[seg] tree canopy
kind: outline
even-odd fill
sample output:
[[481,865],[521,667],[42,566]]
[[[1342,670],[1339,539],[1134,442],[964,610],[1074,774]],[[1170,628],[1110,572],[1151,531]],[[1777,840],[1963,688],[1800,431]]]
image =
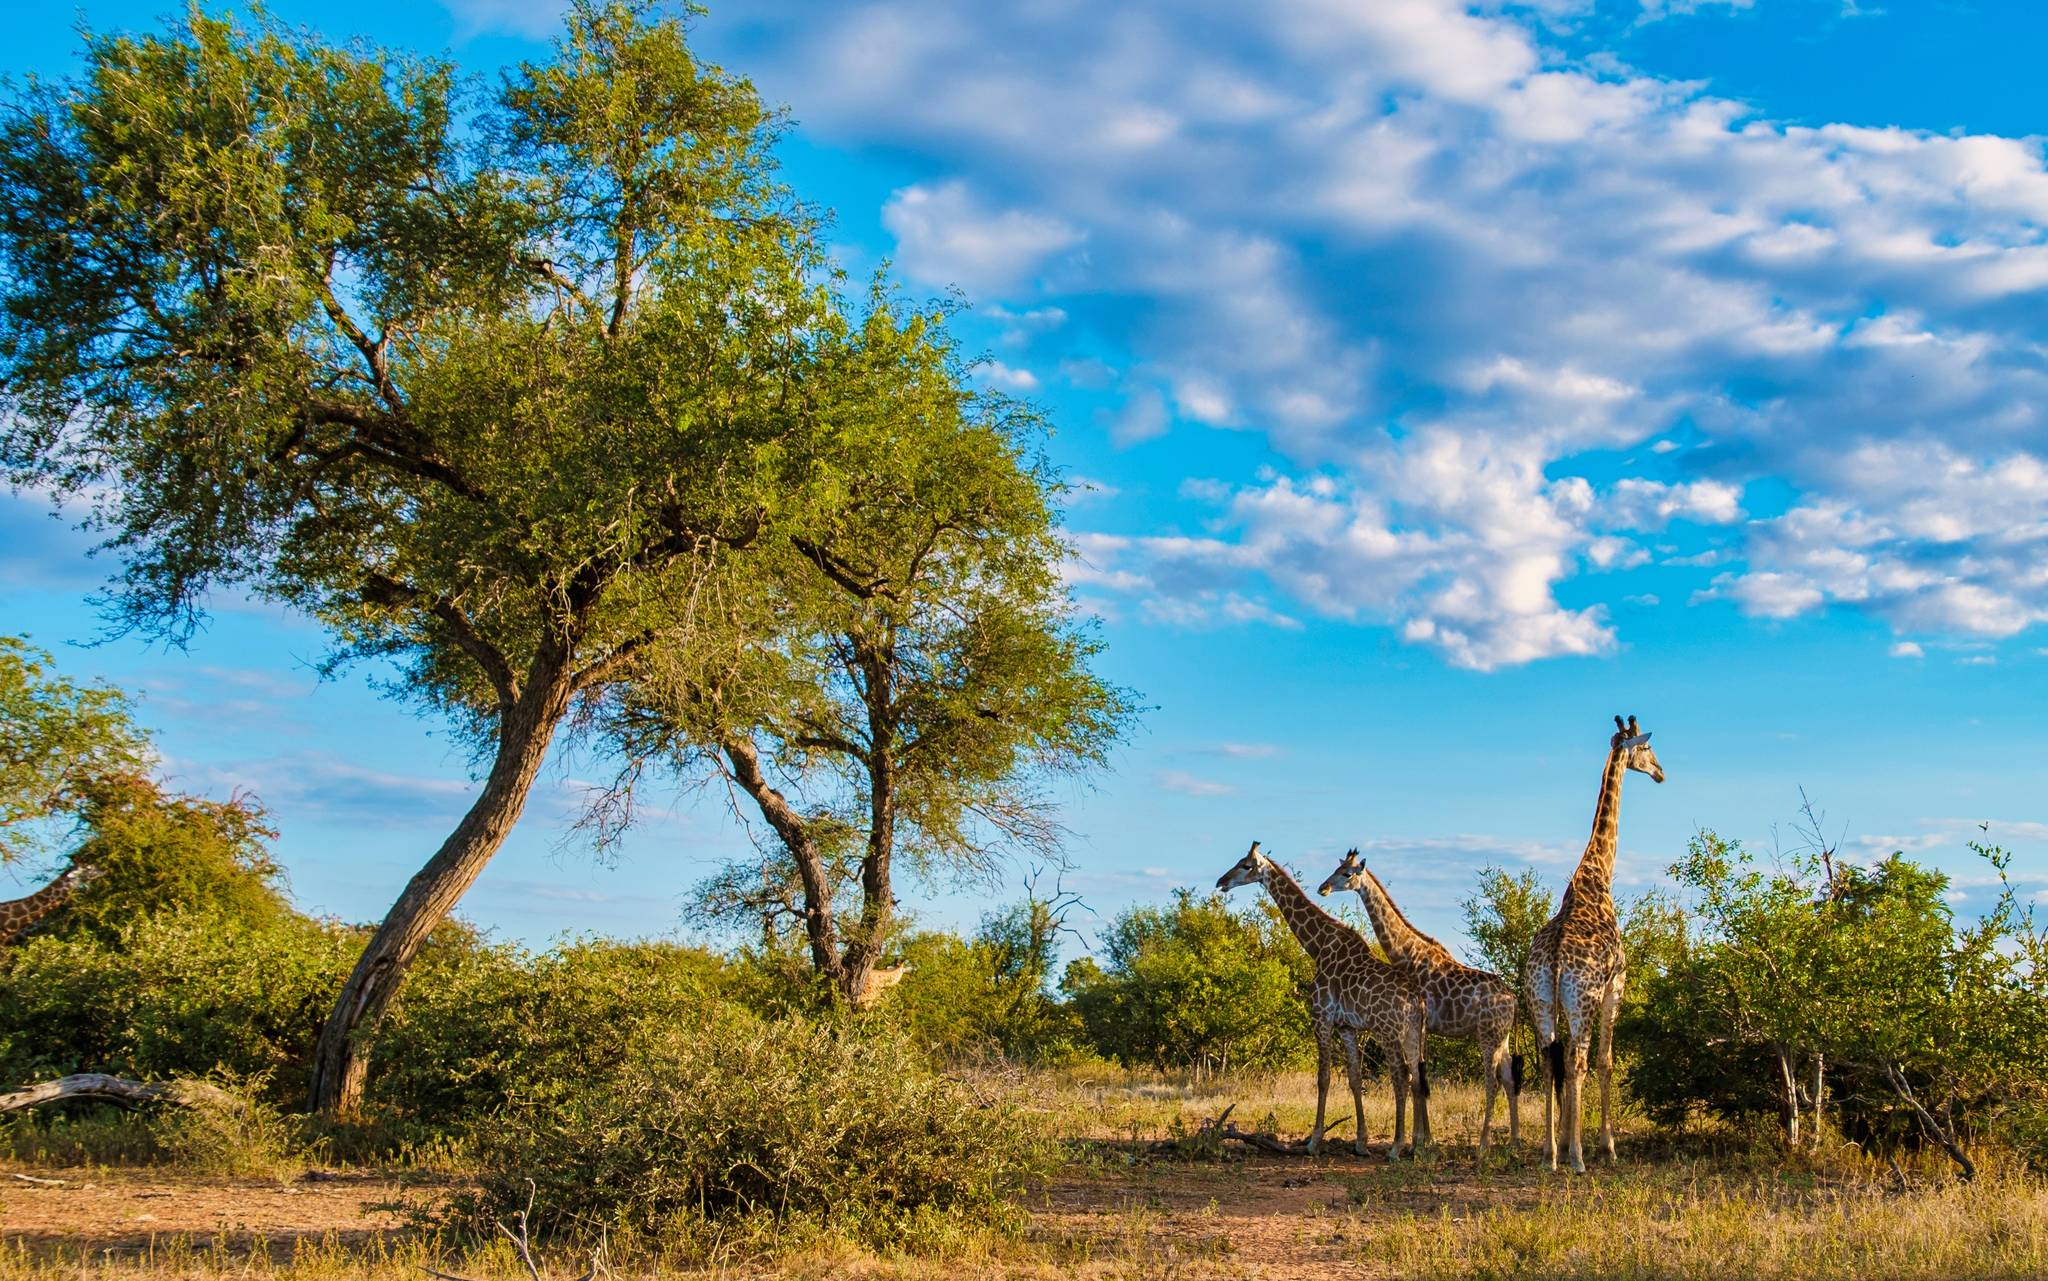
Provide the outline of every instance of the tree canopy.
[[87,37],[81,78],[27,85],[0,134],[0,456],[15,481],[93,498],[93,521],[123,565],[111,602],[121,623],[177,640],[191,631],[212,588],[244,589],[303,610],[329,627],[336,661],[376,657],[397,667],[393,688],[447,714],[487,763],[476,804],[399,899],[336,1008],[313,1089],[322,1106],[345,1105],[361,1092],[350,1031],[382,1010],[410,958],[515,822],[548,745],[569,711],[659,647],[687,647],[711,566],[779,520],[800,523],[817,470],[805,440],[820,421],[804,368],[831,306],[805,217],[773,173],[778,122],[747,83],[695,58],[680,21],[646,0],[578,1],[549,57],[509,70],[495,93],[469,93],[445,62],[329,45],[258,18],[250,25],[193,11],[162,35]]

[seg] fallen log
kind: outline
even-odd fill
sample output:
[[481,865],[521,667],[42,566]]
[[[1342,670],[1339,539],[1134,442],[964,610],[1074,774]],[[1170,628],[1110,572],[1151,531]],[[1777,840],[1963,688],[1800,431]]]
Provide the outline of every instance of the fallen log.
[[[1243,1129],[1230,1120],[1236,1104],[1232,1103],[1219,1115],[1204,1122],[1191,1133],[1179,1137],[1159,1140],[1150,1145],[1150,1150],[1157,1152],[1199,1152],[1205,1147],[1219,1147],[1224,1141],[1233,1141],[1277,1155],[1302,1155],[1307,1153],[1307,1139],[1285,1140],[1272,1133]],[[1325,1127],[1323,1138],[1327,1141],[1352,1117],[1347,1115],[1336,1118]]]
[[66,1076],[0,1095],[0,1114],[72,1100],[91,1100],[111,1102],[130,1108],[169,1097],[178,1102],[193,1103],[198,1097],[219,1095],[218,1089],[203,1082],[184,1080],[141,1082],[102,1073],[80,1073]]

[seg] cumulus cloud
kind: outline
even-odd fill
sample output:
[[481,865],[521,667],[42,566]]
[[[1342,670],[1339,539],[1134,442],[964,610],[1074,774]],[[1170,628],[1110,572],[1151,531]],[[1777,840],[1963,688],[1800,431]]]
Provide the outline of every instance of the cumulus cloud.
[[[2048,452],[2048,350],[2038,321],[2048,273],[2048,175],[2037,140],[1772,121],[1705,88],[1557,55],[1527,23],[1585,12],[1571,0],[1473,10],[1453,0],[1287,0],[1267,7],[1137,0],[1105,16],[1064,3],[963,8],[936,0],[876,0],[831,8],[767,2],[748,11],[744,65],[824,138],[913,150],[937,176],[898,192],[883,212],[905,270],[1025,312],[1055,307],[1127,357],[1102,427],[1121,445],[1208,427],[1262,432],[1286,464],[1279,474],[1235,477],[1203,536],[1131,540],[1115,552],[1123,589],[1145,593],[1153,615],[1211,622],[1229,599],[1387,626],[1472,668],[1613,649],[1615,627],[1600,610],[1562,605],[1557,588],[1572,575],[1639,563],[1639,535],[1681,524],[1725,531],[1715,546],[1659,558],[1660,567],[1718,566],[1692,598],[1775,619],[1842,604],[1917,635],[2010,636],[2048,613],[2042,477]],[[1756,519],[1744,498],[1754,481],[1794,498]],[[1656,0],[1646,18],[1695,6]]]
[[1052,255],[1075,244],[1083,237],[1078,230],[1056,218],[1023,210],[992,208],[975,196],[964,182],[954,181],[931,186],[917,185],[898,190],[882,208],[883,225],[897,238],[897,263],[912,279],[940,287],[957,286],[979,296],[994,295],[1028,280]]

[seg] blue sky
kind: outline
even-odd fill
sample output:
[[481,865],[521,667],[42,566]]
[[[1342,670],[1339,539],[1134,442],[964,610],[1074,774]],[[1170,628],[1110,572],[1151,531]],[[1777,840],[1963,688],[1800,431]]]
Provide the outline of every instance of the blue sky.
[[[1985,822],[2033,891],[2048,887],[2048,418],[2048,183],[2031,89],[2048,16],[2038,4],[1821,0],[1546,0],[1465,6],[1445,0],[963,5],[936,0],[721,5],[697,25],[699,47],[790,107],[789,179],[835,215],[834,252],[857,277],[886,260],[913,291],[960,290],[984,381],[1041,401],[1058,426],[1052,452],[1075,480],[1073,589],[1104,622],[1108,671],[1155,707],[1111,771],[1069,798],[1069,884],[1102,913],[1212,880],[1256,837],[1314,879],[1355,843],[1422,924],[1455,939],[1458,901],[1488,861],[1562,878],[1584,842],[1611,714],[1634,713],[1653,731],[1669,782],[1633,781],[1623,811],[1620,893],[1647,888],[1700,824],[1771,849],[1807,788],[1858,856],[1905,848],[1957,872],[1965,906],[1983,905],[1981,870],[1961,846]],[[352,919],[377,917],[464,807],[467,763],[433,725],[376,696],[363,673],[317,682],[318,631],[271,608],[227,599],[187,652],[99,644],[86,541],[25,496],[0,499],[0,623],[59,651],[66,668],[139,690],[174,781],[196,791],[254,790],[270,806],[299,901]],[[615,861],[600,864],[567,835],[580,786],[603,762],[561,760],[463,913],[536,943],[566,931],[669,932],[690,884],[751,845],[712,792],[658,810]],[[272,6],[330,36],[448,53],[479,74],[534,51],[556,20],[546,3],[450,0],[448,6]],[[71,14],[17,13],[5,69],[63,75],[76,50]],[[925,919],[966,924],[1006,887],[941,888]],[[88,0],[79,15],[97,29],[151,26],[160,6]]]

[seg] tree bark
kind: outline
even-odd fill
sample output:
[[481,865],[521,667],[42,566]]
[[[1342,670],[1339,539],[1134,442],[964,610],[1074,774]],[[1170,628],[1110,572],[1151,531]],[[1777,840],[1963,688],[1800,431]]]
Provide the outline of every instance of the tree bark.
[[501,716],[497,752],[481,793],[435,855],[416,873],[369,941],[322,1028],[314,1053],[308,1105],[315,1111],[330,1114],[353,1111],[360,1103],[369,1060],[360,1034],[374,1028],[397,993],[405,971],[435,927],[444,920],[502,844],[520,816],[555,731],[566,713],[576,686],[567,653],[538,656],[518,699]]
[[866,988],[894,908],[891,867],[894,843],[896,723],[893,689],[893,643],[867,648],[861,658],[868,725],[867,769],[870,807],[868,841],[861,868],[862,902],[860,928],[843,955],[846,989],[850,997]]
[[1789,1047],[1776,1043],[1773,1048],[1778,1068],[1778,1090],[1781,1125],[1784,1130],[1788,1148],[1798,1145],[1801,1101]]
[[1928,1137],[1932,1138],[1958,1167],[1961,1181],[1972,1182],[1977,1169],[1961,1147],[1951,1125],[1934,1116],[1918,1098],[1903,1071],[1894,1063],[1887,1061],[1883,1066],[1888,1081],[1897,1095],[1913,1112]]
[[753,744],[735,739],[723,743],[724,750],[734,769],[735,777],[774,829],[797,867],[806,902],[805,925],[815,968],[850,999],[855,990],[847,986],[832,915],[830,881],[806,821],[766,779]]

